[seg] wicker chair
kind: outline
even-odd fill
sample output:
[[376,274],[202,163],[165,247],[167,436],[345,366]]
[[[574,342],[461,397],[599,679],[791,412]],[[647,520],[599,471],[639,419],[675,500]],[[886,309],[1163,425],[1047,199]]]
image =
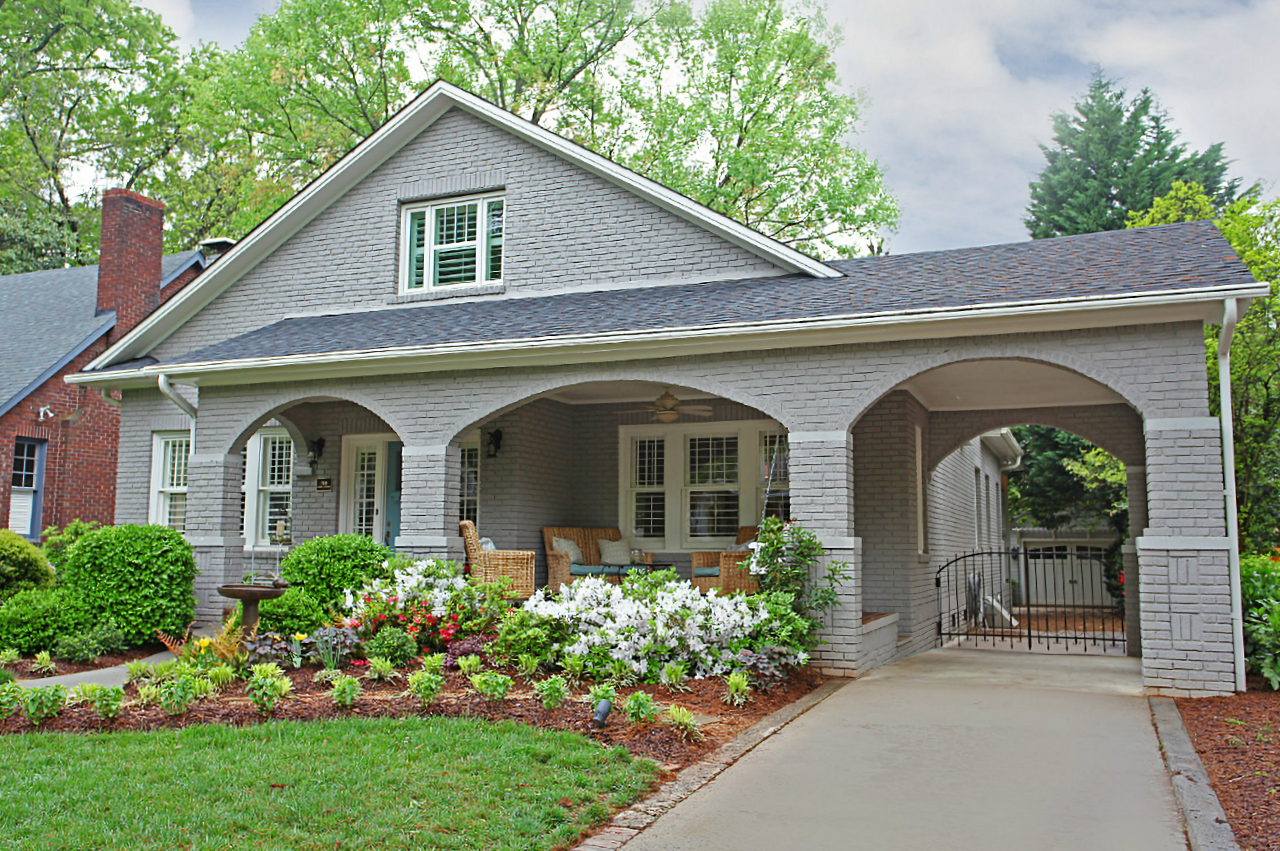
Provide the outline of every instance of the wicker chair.
[[[691,554],[693,571],[692,582],[703,594],[715,587],[723,594],[738,591],[753,594],[758,592],[758,584],[754,576],[749,573],[744,563],[753,555],[750,551],[724,552],[695,552]],[[751,526],[739,528],[735,544],[741,545],[755,540],[758,533],[758,527]],[[697,572],[715,567],[717,574],[709,576],[698,576]]]
[[[599,565],[601,561],[598,540],[619,541],[623,538],[619,528],[558,527],[544,527],[542,531],[548,566],[548,588],[558,590],[560,586],[570,584],[574,578],[570,573],[571,566],[569,554],[556,550],[553,545],[553,538],[562,538],[572,540],[582,551],[585,563],[589,565]],[[654,556],[650,553],[645,553],[640,561],[644,564],[651,564]],[[617,576],[605,576],[609,581],[616,582],[621,578]]]
[[529,598],[534,592],[536,552],[530,551],[514,551],[482,550],[480,540],[475,524],[465,520],[460,522],[460,528],[464,541],[467,559],[473,576],[483,582],[490,582],[504,576],[511,579],[513,595],[521,599]]

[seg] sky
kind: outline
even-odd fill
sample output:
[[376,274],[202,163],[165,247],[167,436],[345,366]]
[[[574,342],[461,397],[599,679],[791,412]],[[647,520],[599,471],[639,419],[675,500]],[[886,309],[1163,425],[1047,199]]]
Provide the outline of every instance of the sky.
[[[1276,109],[1280,62],[1280,0],[825,0],[828,20],[844,30],[836,58],[845,85],[865,95],[864,121],[856,141],[885,168],[888,186],[901,203],[900,227],[886,242],[895,254],[1026,240],[1023,222],[1030,184],[1045,162],[1038,145],[1051,142],[1051,113],[1068,110],[1087,88],[1095,65],[1132,92],[1150,87],[1193,150],[1223,141],[1235,176],[1266,184],[1268,198],[1280,192],[1280,109]],[[157,11],[184,42],[214,41],[229,49],[242,40],[258,16],[275,8],[279,0],[141,0],[141,4]]]

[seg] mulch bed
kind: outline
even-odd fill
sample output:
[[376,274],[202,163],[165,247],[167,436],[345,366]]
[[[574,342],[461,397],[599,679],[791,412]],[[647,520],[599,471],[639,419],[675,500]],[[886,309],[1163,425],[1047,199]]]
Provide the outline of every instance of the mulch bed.
[[[638,690],[648,691],[661,705],[675,703],[717,720],[701,725],[705,738],[699,742],[685,742],[672,727],[660,722],[631,724],[618,706],[602,731],[591,728],[592,708],[584,688],[576,691],[573,699],[554,710],[547,710],[533,695],[528,684],[516,676],[512,692],[502,703],[492,703],[471,692],[468,679],[456,671],[447,673],[447,684],[436,701],[424,709],[414,697],[405,695],[404,679],[391,683],[363,681],[364,691],[351,710],[337,708],[328,695],[329,685],[313,682],[314,665],[286,672],[294,684],[293,694],[279,704],[272,718],[290,720],[424,716],[463,717],[515,721],[549,729],[572,730],[608,745],[621,745],[635,755],[652,759],[670,772],[696,761],[756,722],[821,685],[826,678],[808,669],[795,672],[785,683],[767,692],[757,691],[744,707],[732,707],[721,701],[725,690],[723,679],[687,680],[692,691],[672,694],[657,684],[619,690],[620,699]],[[186,714],[170,717],[159,706],[126,706],[115,722],[102,722],[91,706],[70,706],[36,730],[19,712],[0,721],[0,734],[59,732],[89,733],[128,730],[172,729],[198,724],[252,725],[268,720],[259,714],[247,695],[244,682],[238,682],[213,697],[193,704]],[[134,685],[125,687],[130,700],[137,696]]]
[[33,669],[34,659],[29,657],[23,659],[13,666],[7,668],[18,679],[39,679],[47,677],[78,673],[112,667],[147,657],[164,650],[162,645],[156,644],[128,650],[118,654],[103,655],[89,663],[76,663],[54,658],[58,669],[56,674],[45,674],[37,672]]
[[1262,691],[1261,679],[1250,677],[1247,692],[1227,697],[1178,699],[1176,703],[1239,843],[1247,851],[1280,851],[1280,692]]

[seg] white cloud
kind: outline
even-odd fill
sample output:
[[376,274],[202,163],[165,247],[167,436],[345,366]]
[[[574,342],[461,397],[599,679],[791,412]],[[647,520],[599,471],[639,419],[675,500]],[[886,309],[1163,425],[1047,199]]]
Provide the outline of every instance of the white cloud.
[[829,19],[843,25],[845,39],[836,56],[846,84],[867,90],[870,102],[860,142],[887,168],[889,184],[902,200],[902,228],[890,241],[891,250],[902,252],[1026,239],[1021,217],[1028,200],[1028,185],[1044,163],[1036,143],[1051,141],[1050,113],[1070,109],[1074,99],[1087,88],[1091,64],[1098,63],[1133,90],[1151,87],[1193,148],[1221,141],[1244,180],[1280,178],[1280,116],[1274,108],[1274,80],[1280,78],[1280,61],[1271,45],[1280,29],[1280,0],[1251,3],[1157,2],[1114,4],[1104,0],[1063,2],[920,0],[895,3],[830,0]]
[[173,30],[182,42],[189,43],[196,41],[196,17],[190,0],[137,0],[139,5],[158,13],[166,25]]

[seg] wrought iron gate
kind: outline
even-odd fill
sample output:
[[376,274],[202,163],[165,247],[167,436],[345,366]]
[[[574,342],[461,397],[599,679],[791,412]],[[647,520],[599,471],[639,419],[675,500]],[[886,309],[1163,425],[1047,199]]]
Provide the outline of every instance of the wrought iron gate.
[[1058,547],[970,553],[954,558],[937,570],[935,577],[938,611],[937,632],[940,644],[956,641],[962,646],[1016,649],[1044,652],[1095,652],[1121,656],[1127,651],[1123,602],[1107,591],[1105,559],[1095,553]]

